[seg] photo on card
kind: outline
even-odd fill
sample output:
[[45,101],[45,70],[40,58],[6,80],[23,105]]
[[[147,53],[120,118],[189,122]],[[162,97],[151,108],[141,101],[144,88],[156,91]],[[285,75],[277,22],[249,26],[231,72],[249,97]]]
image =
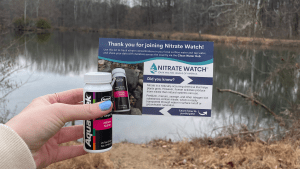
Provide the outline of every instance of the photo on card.
[[114,62],[102,59],[98,59],[98,72],[108,72],[112,73],[113,79],[116,78],[113,85],[112,84],[113,90],[113,102],[114,106],[113,109],[113,114],[136,115],[142,115],[142,101],[143,93],[142,95],[143,89],[143,67],[144,63],[130,64]]

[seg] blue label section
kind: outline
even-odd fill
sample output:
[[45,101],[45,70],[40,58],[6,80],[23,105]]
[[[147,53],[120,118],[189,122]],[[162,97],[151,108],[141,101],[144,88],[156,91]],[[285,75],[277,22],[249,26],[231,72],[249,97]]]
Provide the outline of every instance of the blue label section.
[[193,65],[203,65],[213,63],[213,42],[184,41],[175,41],[153,40],[127,39],[103,38],[99,38],[99,45],[98,58],[110,61],[122,63],[132,64],[145,62],[151,60],[160,59],[177,61]]
[[183,82],[185,80],[182,77],[178,76],[166,76],[150,75],[144,75],[144,81],[142,82],[147,83],[164,83],[179,84]]
[[168,111],[171,115],[184,116],[196,116],[211,117],[211,110],[209,109],[192,109],[176,108],[172,108]]
[[159,111],[163,109],[164,108],[150,107],[143,107],[142,110],[143,114],[159,115],[163,115],[163,114],[159,112]]
[[188,77],[193,80],[193,81],[188,84],[201,85],[213,85],[213,78],[207,77]]

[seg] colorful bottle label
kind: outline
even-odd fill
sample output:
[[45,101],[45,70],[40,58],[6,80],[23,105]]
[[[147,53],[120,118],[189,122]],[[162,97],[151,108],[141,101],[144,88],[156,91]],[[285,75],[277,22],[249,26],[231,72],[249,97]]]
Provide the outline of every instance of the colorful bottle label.
[[[91,150],[101,150],[106,149],[112,146],[112,114],[111,112],[102,117],[95,119],[89,120],[85,120],[84,143],[86,149]],[[112,96],[112,92],[108,92],[86,92],[85,95],[84,104],[92,104],[98,102],[104,101],[111,100]]]
[[119,111],[128,110],[131,108],[129,106],[128,91],[126,78],[122,76],[117,76],[113,87],[114,99],[114,110],[115,112]]

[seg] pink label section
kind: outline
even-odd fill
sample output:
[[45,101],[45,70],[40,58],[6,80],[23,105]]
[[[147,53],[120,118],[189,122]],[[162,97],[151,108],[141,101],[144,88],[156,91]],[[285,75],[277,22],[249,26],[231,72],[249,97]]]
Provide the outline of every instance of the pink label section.
[[128,97],[128,92],[126,91],[116,91],[115,93],[114,91],[114,96],[115,98],[122,97]]
[[94,120],[93,123],[93,128],[96,130],[105,130],[111,128],[112,128],[112,118],[107,118],[109,119],[98,120]]

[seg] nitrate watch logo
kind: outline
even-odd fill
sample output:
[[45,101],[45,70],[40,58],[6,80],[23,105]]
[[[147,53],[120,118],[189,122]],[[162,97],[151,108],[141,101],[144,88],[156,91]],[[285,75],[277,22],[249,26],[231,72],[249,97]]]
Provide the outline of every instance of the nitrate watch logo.
[[150,69],[150,71],[153,75],[154,74],[157,72],[157,68],[155,64],[153,62],[153,64]]
[[209,67],[199,66],[188,66],[172,65],[157,65],[154,63],[153,63],[150,69],[150,72],[153,74],[157,73],[157,71],[169,71],[184,72],[182,71],[187,72],[208,72],[206,71],[210,68]]

